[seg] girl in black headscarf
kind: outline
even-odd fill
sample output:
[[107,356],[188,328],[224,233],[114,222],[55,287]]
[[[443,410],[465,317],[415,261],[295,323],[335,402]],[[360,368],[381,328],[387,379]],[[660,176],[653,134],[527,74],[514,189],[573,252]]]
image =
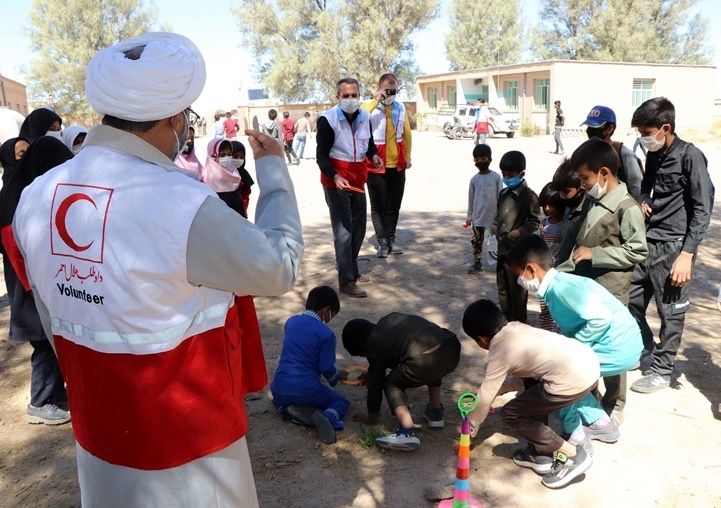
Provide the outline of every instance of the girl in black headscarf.
[[31,112],[25,119],[20,129],[19,137],[26,140],[31,144],[37,139],[42,136],[47,135],[61,139],[62,136],[60,131],[62,126],[62,119],[56,113],[49,109],[45,108],[40,108]]
[[[12,221],[22,192],[34,179],[60,164],[72,158],[73,154],[61,141],[52,137],[42,136],[32,143],[23,157],[18,161],[17,168],[4,185],[0,197],[0,232],[4,249],[8,254],[4,254],[4,266],[6,283],[10,305],[10,318],[9,337],[11,341],[29,341],[33,348],[31,359],[31,399],[26,411],[28,423],[42,423],[53,425],[65,423],[70,420],[69,412],[59,407],[68,403],[62,375],[55,354],[42,327],[32,294],[29,289],[22,265],[18,262],[20,257],[12,234]],[[7,162],[3,154],[3,166]],[[10,257],[14,263],[7,262]],[[17,276],[21,271],[21,279]]]

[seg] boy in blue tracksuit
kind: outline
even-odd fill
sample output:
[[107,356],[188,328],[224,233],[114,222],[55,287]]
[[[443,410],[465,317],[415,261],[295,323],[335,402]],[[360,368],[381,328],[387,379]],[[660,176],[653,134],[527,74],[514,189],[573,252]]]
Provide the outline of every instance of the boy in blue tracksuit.
[[[636,321],[625,306],[601,285],[590,278],[559,272],[553,268],[553,257],[547,245],[540,237],[534,235],[520,239],[509,254],[508,263],[518,279],[518,284],[542,299],[563,335],[574,338],[589,345],[598,357],[602,376],[619,375],[633,368],[637,362],[642,348],[641,332]],[[581,443],[590,434],[601,441],[615,442],[620,435],[617,422],[608,416],[594,395],[590,394],[577,404],[563,409],[557,413],[563,424],[571,420],[567,417],[570,411],[577,410],[589,428],[563,428],[573,443]]]
[[331,387],[347,377],[347,371],[335,368],[336,352],[336,336],[327,323],[339,312],[340,306],[338,296],[334,289],[327,286],[320,286],[311,290],[307,299],[305,312],[289,318],[285,325],[285,333],[280,360],[270,387],[273,398],[273,403],[280,413],[289,418],[316,427],[323,442],[332,443],[336,440],[335,431],[344,429],[344,416],[350,404],[347,399],[321,382],[321,374]]

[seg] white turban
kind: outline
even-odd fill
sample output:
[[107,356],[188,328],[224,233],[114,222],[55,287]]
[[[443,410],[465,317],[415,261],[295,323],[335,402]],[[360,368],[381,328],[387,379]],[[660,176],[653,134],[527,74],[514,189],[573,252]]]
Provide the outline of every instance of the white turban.
[[[85,85],[87,98],[90,104],[97,113],[110,115],[125,120],[139,122],[152,121],[170,117],[190,106],[199,96],[204,86],[206,77],[204,60],[198,48],[187,38],[178,34],[163,32],[150,32],[101,50],[92,58],[88,65]],[[125,53],[136,48],[143,48],[139,57],[132,54],[130,59]]]

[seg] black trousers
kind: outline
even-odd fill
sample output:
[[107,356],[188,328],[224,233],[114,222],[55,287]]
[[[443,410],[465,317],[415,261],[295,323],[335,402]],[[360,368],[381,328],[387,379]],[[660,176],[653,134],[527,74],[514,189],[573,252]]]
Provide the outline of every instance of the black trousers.
[[334,240],[334,247],[340,287],[350,282],[354,282],[360,274],[357,261],[358,255],[365,237],[366,229],[366,195],[360,193],[341,191],[337,189],[331,189],[324,187],[325,197],[329,210]]
[[517,278],[506,264],[506,256],[499,255],[497,259],[496,273],[500,307],[504,315],[508,321],[518,321],[523,323],[527,323],[527,308],[528,292],[517,284]]
[[369,173],[367,182],[371,208],[371,216],[376,236],[380,240],[394,239],[405,186],[405,171],[399,171],[395,168],[386,168],[384,174]]
[[63,403],[67,401],[67,396],[64,385],[64,380],[54,351],[49,341],[45,340],[38,341],[29,341],[33,349],[31,357],[31,393],[30,404],[36,407],[40,407],[50,403]]
[[[603,396],[599,399],[605,411],[610,414],[615,410],[618,411],[623,411],[626,402],[627,382],[627,373],[625,372],[619,375],[602,377],[605,389]],[[597,392],[596,394],[597,398],[599,398]]]
[[[675,359],[682,337],[686,313],[690,306],[689,294],[690,290],[689,283],[682,287],[671,286],[669,275],[673,263],[682,250],[682,241],[669,241],[661,242],[648,240],[649,253],[647,258],[635,268],[630,288],[629,309],[640,325],[645,350],[652,352],[651,372],[670,377],[673,370]],[[658,345],[654,341],[653,334],[646,319],[647,307],[653,297],[655,301],[661,323]]]
[[456,336],[450,336],[441,341],[437,350],[427,354],[421,354],[414,358],[409,359],[401,363],[391,370],[386,377],[384,384],[384,392],[389,406],[393,412],[397,407],[407,405],[406,389],[423,386],[440,387],[443,377],[455,370],[460,360],[461,343]]
[[292,163],[294,161],[291,159],[291,155],[295,160],[299,160],[293,148],[293,140],[289,140],[291,141],[285,141],[284,144],[284,148],[286,156],[288,160],[288,163]]

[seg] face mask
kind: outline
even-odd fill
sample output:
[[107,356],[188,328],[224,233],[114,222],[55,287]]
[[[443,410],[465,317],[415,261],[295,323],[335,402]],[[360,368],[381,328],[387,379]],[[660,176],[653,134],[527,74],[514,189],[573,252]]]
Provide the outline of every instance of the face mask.
[[394,101],[395,103],[395,96],[390,96],[388,97],[381,102],[385,105],[391,105]]
[[597,179],[597,181],[591,189],[587,191],[589,196],[597,200],[601,199],[607,192],[608,179],[605,183],[603,187],[600,186]]
[[580,204],[583,199],[585,191],[579,189],[574,197],[567,200],[565,200],[567,205],[573,209],[577,208]]
[[490,166],[490,162],[476,162],[475,165],[480,171],[484,171],[488,170]]
[[523,179],[520,175],[508,178],[503,178],[503,182],[506,186],[507,187],[512,189],[520,185]]
[[62,135],[61,131],[47,131],[46,135],[57,139],[62,140]]
[[233,161],[232,156],[225,156],[223,157],[219,157],[218,159],[218,163],[223,166],[229,166],[233,165]]
[[537,294],[540,288],[541,283],[539,279],[535,278],[531,280],[527,280],[522,276],[518,276],[517,284],[527,291],[532,294]]
[[82,148],[82,144],[78,144],[80,145],[76,145],[71,148],[72,153],[76,155],[80,152]]
[[348,113],[346,114],[351,114],[355,113],[358,109],[360,105],[360,100],[357,98],[344,98],[340,100],[340,106],[343,112]]
[[[665,143],[665,137],[660,140],[657,138],[658,132],[657,134],[648,136],[644,136],[640,138],[640,143],[646,150],[650,152],[654,152],[658,151],[664,147]],[[663,130],[659,130],[659,133],[663,133]]]
[[194,146],[194,142],[193,142],[187,141],[184,148],[182,151],[184,154],[190,154],[193,150]]
[[243,165],[245,161],[245,159],[241,158],[233,158],[232,161],[236,168],[240,169]]
[[189,136],[189,121],[184,110],[182,114],[185,122],[182,136],[178,138],[178,135],[173,128],[172,130],[176,139],[176,146],[173,154],[172,155],[171,160],[175,160],[181,152],[186,144]]

